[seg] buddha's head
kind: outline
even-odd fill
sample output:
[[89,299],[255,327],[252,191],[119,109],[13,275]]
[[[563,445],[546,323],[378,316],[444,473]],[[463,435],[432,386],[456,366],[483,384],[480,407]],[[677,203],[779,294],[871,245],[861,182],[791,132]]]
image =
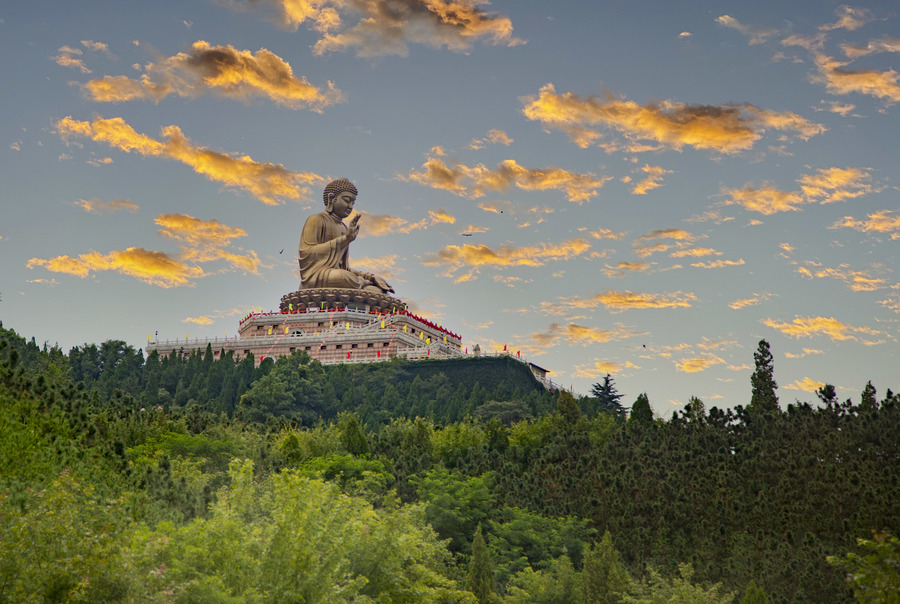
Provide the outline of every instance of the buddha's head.
[[345,218],[350,214],[358,192],[357,188],[347,178],[341,178],[328,183],[325,187],[323,194],[323,199],[325,206],[327,212],[338,214],[340,218]]

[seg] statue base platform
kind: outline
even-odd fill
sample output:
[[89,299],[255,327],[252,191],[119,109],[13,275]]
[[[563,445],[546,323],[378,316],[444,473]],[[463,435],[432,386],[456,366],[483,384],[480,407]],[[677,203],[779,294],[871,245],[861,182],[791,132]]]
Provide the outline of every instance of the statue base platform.
[[295,291],[282,296],[279,309],[284,312],[313,309],[344,309],[351,308],[388,313],[405,308],[405,303],[399,299],[386,294],[346,288],[308,288]]

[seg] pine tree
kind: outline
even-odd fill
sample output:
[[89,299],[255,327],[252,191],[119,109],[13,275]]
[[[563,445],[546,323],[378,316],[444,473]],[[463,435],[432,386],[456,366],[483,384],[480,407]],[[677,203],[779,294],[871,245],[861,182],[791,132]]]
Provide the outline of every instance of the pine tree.
[[869,380],[861,394],[860,407],[865,408],[873,408],[877,406],[876,389]]
[[585,552],[581,580],[582,602],[596,604],[613,604],[621,601],[629,586],[631,579],[621,560],[620,555],[613,545],[610,533],[606,531],[600,543],[591,547]]
[[600,409],[618,414],[625,412],[619,400],[624,396],[618,392],[609,373],[605,375],[603,383],[595,383],[591,389],[591,395],[598,399],[598,405]]
[[581,412],[572,394],[562,389],[559,394],[557,401],[557,412],[567,424],[576,424],[581,417]]
[[632,406],[629,421],[630,424],[650,424],[653,420],[653,413],[649,403],[649,399],[646,393],[641,393]]
[[739,604],[769,604],[769,601],[763,588],[757,585],[756,580],[751,580],[747,587]]
[[769,344],[766,340],[761,340],[758,345],[758,350],[754,353],[755,369],[751,377],[752,396],[749,408],[758,411],[779,411],[778,398],[775,392],[777,384],[774,378],[774,366]]
[[482,532],[481,524],[479,523],[475,532],[472,547],[472,554],[469,564],[466,589],[474,594],[480,604],[492,602],[496,599],[494,592],[494,569]]

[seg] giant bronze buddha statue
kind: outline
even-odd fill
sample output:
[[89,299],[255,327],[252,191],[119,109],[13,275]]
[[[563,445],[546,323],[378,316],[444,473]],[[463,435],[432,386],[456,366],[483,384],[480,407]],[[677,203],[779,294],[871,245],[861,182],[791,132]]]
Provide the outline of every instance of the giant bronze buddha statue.
[[394,292],[393,288],[382,278],[371,273],[364,273],[350,268],[348,258],[349,244],[358,237],[360,214],[355,215],[346,226],[343,221],[352,213],[358,190],[346,177],[326,184],[323,195],[326,211],[308,217],[302,230],[298,255],[302,288],[324,288],[328,287],[358,289],[381,293]]
[[350,267],[348,255],[349,247],[359,234],[360,214],[355,215],[346,225],[343,221],[351,215],[358,193],[357,188],[345,177],[326,184],[323,196],[326,211],[310,216],[302,228],[298,254],[301,282],[299,290],[283,296],[281,304],[282,310],[310,308],[317,307],[323,302],[330,307],[334,304],[345,305],[349,303],[364,304],[382,309],[396,307],[401,301],[388,295],[394,292],[393,288],[380,276],[355,270]]

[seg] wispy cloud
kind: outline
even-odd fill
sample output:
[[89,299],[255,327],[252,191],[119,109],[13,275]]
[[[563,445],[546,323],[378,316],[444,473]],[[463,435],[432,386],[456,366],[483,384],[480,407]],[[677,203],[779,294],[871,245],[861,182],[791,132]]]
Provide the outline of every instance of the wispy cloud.
[[[421,44],[436,48],[444,47],[457,52],[467,52],[475,41],[482,41],[488,44],[514,46],[525,42],[512,35],[513,27],[509,18],[482,10],[478,5],[486,3],[477,0],[364,0],[231,0],[221,3],[240,10],[264,7],[274,11],[277,22],[284,27],[296,31],[302,24],[321,35],[312,48],[315,55],[351,50],[361,57],[388,55],[408,56],[408,44]],[[357,20],[354,25],[347,27],[344,20]]]
[[138,211],[139,206],[130,200],[126,199],[115,199],[108,201],[103,201],[98,198],[93,198],[89,200],[80,199],[73,204],[80,207],[85,211],[90,213],[99,214],[121,210],[126,210],[132,213]]
[[845,43],[840,46],[845,55],[849,58],[854,59],[872,54],[887,52],[900,52],[900,38],[888,36],[885,36],[879,39],[869,41],[866,46],[853,45]]
[[764,43],[770,38],[779,34],[779,29],[746,25],[741,23],[736,19],[729,15],[722,15],[715,19],[716,23],[721,26],[733,29],[748,37],[750,45],[756,45]]
[[766,292],[755,293],[749,298],[738,299],[729,304],[730,309],[739,310],[748,307],[758,305],[772,298],[774,294]]
[[728,154],[734,154],[751,149],[768,129],[792,132],[802,139],[807,139],[825,131],[825,127],[789,112],[781,113],[765,110],[750,104],[692,105],[670,100],[642,105],[632,101],[620,100],[609,94],[597,97],[582,97],[573,92],[558,94],[551,83],[540,88],[538,96],[525,96],[523,113],[529,119],[541,122],[546,128],[564,131],[579,147],[588,148],[603,136],[595,127],[604,126],[622,134],[631,145],[645,141],[650,141],[663,148],[682,150],[685,146]]
[[64,45],[58,49],[58,55],[51,57],[58,65],[78,70],[84,74],[88,74],[93,73],[84,63],[82,58],[79,57],[84,54],[82,50]]
[[255,97],[263,96],[283,106],[295,109],[304,108],[320,111],[324,107],[344,100],[342,93],[329,81],[324,89],[311,85],[306,79],[295,76],[290,65],[272,52],[262,48],[255,54],[247,50],[239,50],[229,45],[213,46],[202,40],[194,43],[190,50],[147,64],[140,79],[135,79],[124,76],[107,76],[87,82],[83,88],[91,100],[102,102],[118,102],[134,100],[152,100],[157,102],[172,94],[182,97],[195,97],[208,92],[245,101]]
[[636,195],[645,195],[651,190],[658,188],[662,186],[662,180],[665,175],[673,172],[657,166],[644,165],[640,170],[648,176],[636,184],[632,189],[632,193]]
[[311,191],[304,185],[324,182],[324,178],[312,173],[299,173],[288,170],[280,164],[255,161],[247,156],[239,156],[213,151],[195,144],[185,136],[179,127],[172,125],[161,130],[163,141],[157,140],[137,132],[121,118],[98,118],[91,122],[75,120],[68,116],[56,123],[57,132],[64,141],[84,136],[98,142],[104,142],[117,149],[127,152],[133,151],[145,156],[163,157],[179,161],[191,167],[194,171],[226,186],[243,189],[268,205],[277,205],[280,198],[299,200],[306,198]]
[[591,379],[610,374],[615,374],[620,372],[625,369],[640,369],[640,367],[629,361],[624,362],[604,361],[596,361],[591,364],[575,365],[572,377],[577,378],[587,378]]
[[702,356],[683,358],[675,363],[676,369],[681,372],[690,373],[702,372],[714,365],[725,364],[725,360],[713,354],[707,354]]
[[849,61],[841,61],[825,54],[822,49],[823,39],[821,35],[817,37],[808,37],[793,35],[782,40],[782,44],[788,46],[799,46],[810,51],[818,71],[809,78],[814,83],[824,84],[829,93],[839,95],[857,93],[881,99],[889,105],[900,101],[900,75],[892,69],[881,71],[866,69],[855,70],[847,68]]
[[822,350],[803,347],[801,353],[794,353],[786,352],[785,357],[790,359],[799,358],[803,358],[807,356],[824,354]]
[[223,310],[215,310],[208,314],[194,317],[187,317],[181,321],[184,323],[191,323],[203,326],[204,325],[209,325],[222,318],[237,316],[246,314],[247,309],[235,308]]
[[845,29],[851,31],[858,29],[866,24],[875,20],[874,16],[870,10],[862,7],[855,7],[844,4],[835,9],[835,14],[838,18],[836,22],[820,26],[819,31],[829,31],[837,29]]
[[870,233],[890,233],[892,239],[896,239],[900,238],[900,215],[894,215],[894,211],[890,210],[883,210],[867,215],[866,220],[859,220],[849,216],[845,216],[832,224],[829,229],[846,228],[850,228],[861,232]]
[[354,269],[367,272],[371,272],[390,280],[396,279],[400,273],[404,272],[404,268],[399,264],[400,258],[398,254],[390,254],[379,257],[369,257],[353,258],[352,265]]
[[871,175],[868,169],[851,167],[847,168],[832,167],[818,170],[814,173],[801,175],[797,182],[801,185],[799,191],[784,191],[767,183],[758,187],[748,183],[743,189],[725,188],[721,192],[726,198],[724,205],[739,205],[748,210],[767,215],[790,211],[799,211],[803,205],[812,203],[827,204],[858,198],[871,193],[880,191],[882,189],[871,182]]
[[630,273],[647,271],[651,269],[653,264],[649,263],[621,261],[613,265],[606,264],[603,273],[610,278],[621,278]]
[[636,293],[628,291],[622,292],[611,290],[585,298],[574,297],[561,299],[560,305],[571,308],[595,308],[601,305],[614,313],[634,309],[688,308],[698,299],[695,294],[686,292],[676,292],[656,294],[652,293]]
[[[449,245],[428,256],[423,263],[426,266],[444,266],[448,268],[447,275],[451,275],[462,267],[476,268],[491,266],[497,267],[520,266],[539,267],[550,261],[560,261],[584,254],[591,246],[583,239],[579,238],[556,244],[543,244],[535,246],[514,247],[503,245],[493,249],[485,245]],[[464,281],[472,277],[470,273],[459,278]]]
[[817,391],[825,385],[825,383],[805,376],[802,380],[797,380],[794,382],[783,386],[785,389],[796,390],[813,393]]
[[831,278],[844,282],[852,291],[863,292],[872,292],[889,286],[887,279],[875,276],[876,271],[882,273],[886,272],[885,266],[876,266],[871,270],[853,270],[846,264],[842,264],[836,267],[821,267],[811,261],[804,266],[796,267],[796,272],[808,278]]
[[775,329],[789,336],[800,338],[824,335],[835,341],[852,340],[860,340],[859,335],[880,335],[879,331],[866,327],[855,327],[844,323],[832,317],[818,317],[797,317],[791,322],[784,322],[773,319],[766,319],[761,322],[765,325]]
[[488,144],[501,144],[505,146],[511,145],[513,141],[503,130],[493,129],[488,132],[486,137],[478,139],[473,139],[468,148],[476,150],[484,148]]
[[416,230],[421,230],[436,224],[455,224],[456,218],[441,208],[428,211],[428,217],[412,223],[405,218],[396,216],[372,214],[365,212],[360,212],[361,216],[360,222],[360,236],[382,236],[400,233],[407,234]]
[[52,272],[64,273],[84,278],[93,272],[106,271],[113,271],[136,278],[147,283],[167,288],[191,284],[195,280],[206,275],[201,267],[188,265],[163,252],[147,250],[139,247],[130,247],[124,250],[102,254],[94,251],[80,255],[76,258],[65,255],[48,259],[32,258],[26,263],[28,268],[42,267]]
[[476,198],[484,196],[486,190],[505,191],[514,186],[520,189],[530,191],[558,190],[564,191],[569,201],[579,203],[588,201],[598,194],[598,190],[613,177],[599,178],[589,173],[581,174],[554,167],[544,168],[525,168],[512,159],[503,160],[493,170],[481,164],[470,167],[458,162],[448,166],[443,160],[433,157],[424,162],[422,171],[412,171],[403,179],[436,189],[446,190],[461,196]]
[[646,335],[646,332],[636,332],[631,328],[617,323],[616,329],[604,329],[581,325],[571,322],[564,325],[556,323],[551,323],[545,331],[532,333],[529,338],[542,348],[550,348],[563,341],[569,344],[585,346],[592,344],[621,340],[641,335]]
[[241,228],[223,225],[215,220],[204,221],[184,214],[159,215],[155,222],[160,226],[159,235],[178,242],[181,252],[176,256],[160,251],[147,250],[141,247],[130,247],[124,250],[115,250],[105,254],[93,251],[74,257],[64,255],[48,259],[32,258],[26,263],[28,268],[42,267],[52,272],[64,273],[84,278],[95,272],[112,271],[133,277],[146,283],[166,288],[193,284],[195,280],[208,275],[198,264],[222,260],[232,267],[256,274],[261,263],[254,251],[241,254],[224,249],[236,238],[245,236],[246,232]]
[[690,266],[698,268],[711,269],[745,265],[745,262],[742,258],[737,260],[719,260],[704,262],[691,263]]

